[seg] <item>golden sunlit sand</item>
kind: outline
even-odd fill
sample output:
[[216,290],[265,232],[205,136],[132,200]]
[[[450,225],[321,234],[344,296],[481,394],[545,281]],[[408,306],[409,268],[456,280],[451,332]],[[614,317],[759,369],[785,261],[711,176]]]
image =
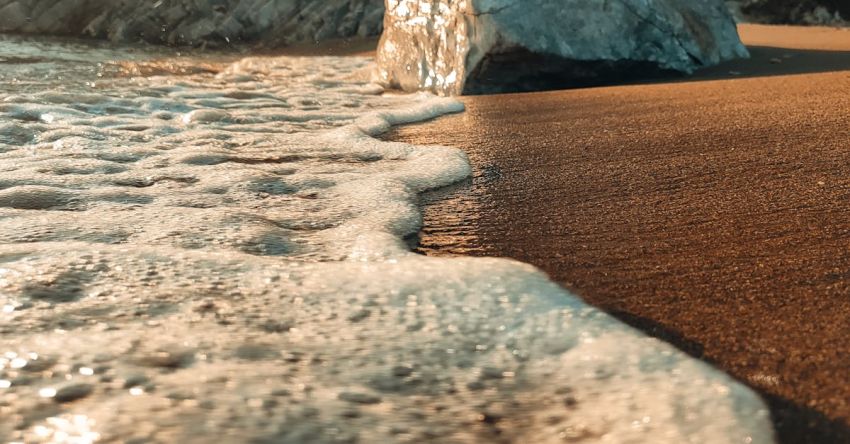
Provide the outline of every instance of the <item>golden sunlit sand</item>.
[[420,250],[431,255],[467,254],[512,257],[540,267],[572,291],[623,320],[725,370],[759,391],[770,403],[778,438],[785,443],[850,442],[850,388],[846,381],[850,352],[846,337],[850,327],[847,275],[850,264],[850,121],[850,29],[741,25],[739,31],[753,58],[723,64],[671,82],[537,93],[463,98],[468,112],[417,126],[399,128],[387,136],[392,140],[458,146],[468,152],[475,170],[473,181],[426,198],[425,223]]
[[741,39],[747,46],[768,46],[792,49],[807,49],[825,51],[850,51],[850,29],[844,28],[787,26],[773,25],[740,24],[738,28]]

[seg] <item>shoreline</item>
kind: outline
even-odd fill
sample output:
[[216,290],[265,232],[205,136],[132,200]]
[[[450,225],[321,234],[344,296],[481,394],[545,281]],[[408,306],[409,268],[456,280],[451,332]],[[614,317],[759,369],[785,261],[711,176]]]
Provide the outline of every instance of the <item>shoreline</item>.
[[96,68],[124,54],[49,43],[11,41],[9,53],[22,55],[20,69],[0,72],[6,78],[28,77],[16,90],[4,90],[1,122],[7,130],[0,165],[7,173],[0,197],[3,230],[0,326],[0,400],[5,421],[0,421],[2,440],[28,442],[71,439],[115,441],[338,442],[562,442],[564,438],[585,441],[646,442],[658,437],[670,442],[772,442],[773,431],[763,399],[727,375],[625,325],[574,297],[533,267],[503,258],[429,258],[410,252],[402,238],[420,229],[418,194],[469,177],[472,168],[461,149],[384,142],[374,137],[395,125],[422,121],[464,108],[457,99],[383,93],[363,75],[372,65],[368,58],[247,57],[214,72],[215,60],[200,58],[186,65],[139,54],[127,65],[152,70],[148,78],[120,77],[101,79]]
[[850,388],[841,380],[847,349],[842,338],[850,311],[845,305],[845,270],[850,269],[850,256],[846,251],[850,220],[840,212],[850,194],[847,124],[839,110],[849,109],[850,32],[844,29],[798,27],[789,41],[788,28],[744,24],[741,34],[753,53],[752,59],[724,64],[672,82],[522,94],[466,97],[467,113],[395,129],[382,138],[410,143],[457,146],[467,152],[475,170],[473,180],[423,196],[425,219],[419,251],[429,255],[506,256],[540,267],[568,290],[626,322],[720,368],[757,390],[770,403],[779,442],[850,442]]

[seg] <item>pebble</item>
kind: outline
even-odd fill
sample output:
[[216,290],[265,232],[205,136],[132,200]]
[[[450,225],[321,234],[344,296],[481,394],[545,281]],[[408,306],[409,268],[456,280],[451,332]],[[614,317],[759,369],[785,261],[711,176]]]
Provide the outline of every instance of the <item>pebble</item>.
[[260,328],[264,331],[270,333],[282,333],[287,332],[292,329],[292,324],[282,321],[269,320],[260,325]]
[[23,370],[29,372],[41,372],[49,369],[54,366],[56,362],[55,358],[43,356],[40,356],[36,359],[30,359],[22,369]]
[[361,413],[357,410],[345,410],[340,413],[340,417],[352,419],[353,418],[357,418],[361,416]]
[[365,393],[355,392],[343,392],[338,395],[338,399],[348,402],[359,404],[376,404],[381,402],[381,398],[377,396]]
[[499,379],[503,378],[504,374],[503,370],[499,368],[493,367],[482,367],[480,374],[481,379]]
[[271,392],[271,395],[274,396],[286,397],[291,395],[291,391],[287,389],[276,389]]
[[478,381],[472,381],[466,385],[469,390],[476,391],[481,390],[485,388],[485,386],[482,382]]
[[145,385],[150,381],[148,377],[140,374],[132,375],[125,378],[124,382],[123,387],[128,389],[133,387]]
[[94,386],[86,383],[76,383],[67,385],[57,390],[56,394],[53,398],[56,403],[65,403],[74,401],[86,397],[92,393]]
[[502,415],[492,412],[486,411],[481,413],[477,416],[478,421],[489,424],[494,424],[498,422],[502,419]]
[[292,363],[296,363],[302,360],[302,353],[298,352],[291,352],[284,355],[284,360],[287,362]]
[[178,347],[169,349],[161,349],[151,353],[141,356],[138,360],[139,364],[150,367],[173,368],[180,368],[188,366],[191,362],[194,356],[193,350]]
[[268,345],[260,344],[243,344],[235,350],[234,354],[237,358],[252,361],[256,361],[270,359],[279,356],[279,352]]
[[394,376],[400,377],[404,377],[408,376],[413,373],[413,371],[412,367],[408,366],[400,365],[401,366],[397,366],[393,367],[391,371]]
[[187,391],[183,390],[175,390],[165,395],[166,398],[176,401],[182,401],[195,399],[195,396],[191,393]]
[[371,312],[369,310],[363,309],[357,311],[349,316],[347,319],[352,322],[359,322],[365,319],[370,316]]

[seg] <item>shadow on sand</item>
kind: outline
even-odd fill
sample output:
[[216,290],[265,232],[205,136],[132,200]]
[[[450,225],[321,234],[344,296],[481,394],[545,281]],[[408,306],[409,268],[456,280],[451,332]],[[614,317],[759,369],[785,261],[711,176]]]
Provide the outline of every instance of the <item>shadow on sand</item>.
[[633,71],[630,78],[607,82],[603,81],[592,84],[578,84],[570,86],[566,89],[589,87],[598,87],[624,85],[633,85],[687,82],[765,77],[850,71],[850,51],[797,49],[763,46],[747,46],[751,58],[728,61],[715,66],[700,69],[689,76],[678,72],[653,70],[643,71]]
[[464,95],[480,95],[535,92],[627,85],[638,85],[703,81],[821,73],[841,71],[850,71],[850,51],[797,49],[763,46],[748,46],[750,58],[727,61],[716,66],[699,69],[690,75],[672,70],[659,68],[655,63],[639,62],[582,61],[553,59],[531,54],[519,53],[487,60],[478,69],[464,90]]
[[850,51],[805,50],[760,46],[748,46],[751,58],[726,62],[716,66],[699,70],[694,75],[682,80],[689,81],[695,81],[713,79],[739,78],[807,74],[842,71],[850,71]]
[[[783,397],[768,393],[758,387],[751,386],[766,402],[770,409],[776,433],[776,439],[779,444],[812,444],[835,443],[850,443],[850,428],[845,423],[828,418],[820,412],[794,402]],[[689,340],[681,334],[662,325],[651,319],[634,315],[623,311],[609,311],[608,313],[624,323],[649,335],[671,344],[693,357],[704,361],[719,368],[719,364],[704,356],[703,346],[697,342]]]

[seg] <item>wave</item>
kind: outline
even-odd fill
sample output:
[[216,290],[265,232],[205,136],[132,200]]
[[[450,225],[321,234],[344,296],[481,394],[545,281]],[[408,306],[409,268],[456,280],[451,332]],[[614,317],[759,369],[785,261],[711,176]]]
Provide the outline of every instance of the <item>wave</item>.
[[[756,395],[727,376],[657,340],[647,338],[566,292],[530,266],[503,258],[426,258],[410,252],[403,239],[421,228],[417,194],[461,180],[471,174],[468,159],[459,149],[378,141],[373,137],[392,127],[463,110],[460,101],[426,95],[393,95],[370,83],[370,58],[245,58],[216,73],[111,78],[80,67],[78,59],[14,65],[18,81],[0,92],[0,334],[0,396],[3,400],[0,439],[31,442],[159,441],[202,442],[768,442],[773,439],[768,410]],[[55,70],[72,62],[74,71]],[[92,57],[91,66],[109,62]]]

